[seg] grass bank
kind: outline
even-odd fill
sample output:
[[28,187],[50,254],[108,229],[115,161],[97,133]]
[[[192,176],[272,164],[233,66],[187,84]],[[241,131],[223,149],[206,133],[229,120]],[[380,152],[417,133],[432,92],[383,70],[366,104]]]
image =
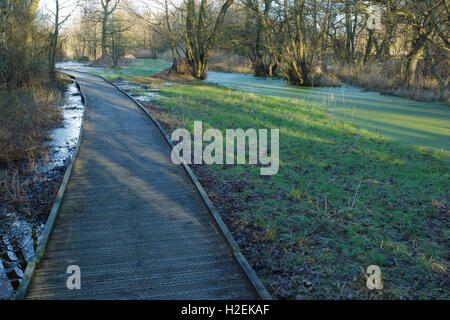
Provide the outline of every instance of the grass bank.
[[[449,214],[448,169],[448,152],[441,153],[430,150],[408,147],[388,141],[377,135],[331,117],[322,108],[295,99],[254,95],[216,86],[193,82],[185,85],[159,87],[165,98],[146,105],[152,113],[170,131],[182,127],[193,131],[193,121],[202,120],[204,129],[211,127],[224,131],[228,128],[280,128],[280,170],[276,176],[260,176],[258,166],[234,165],[193,166],[203,186],[234,234],[245,255],[274,298],[303,299],[334,299],[351,298],[374,299],[448,299]],[[384,291],[372,292],[366,288],[364,270],[373,263],[380,266],[384,276]]]

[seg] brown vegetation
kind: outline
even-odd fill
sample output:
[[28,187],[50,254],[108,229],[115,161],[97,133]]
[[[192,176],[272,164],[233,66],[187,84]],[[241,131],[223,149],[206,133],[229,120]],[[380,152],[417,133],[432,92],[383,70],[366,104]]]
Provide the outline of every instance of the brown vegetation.
[[[1,72],[0,77],[0,167],[11,167],[20,162],[32,162],[36,159],[45,155],[46,149],[43,143],[47,137],[48,129],[55,126],[59,121],[59,112],[57,106],[60,100],[62,87],[61,82],[49,79],[49,76],[54,77],[54,62],[56,58],[57,39],[51,29],[43,26],[35,27],[35,23],[38,1],[33,0],[28,2],[8,1],[2,1],[0,8],[0,68]],[[59,15],[56,11],[56,30],[61,26],[62,20],[58,20]],[[44,60],[49,57],[48,69],[49,73],[45,72]],[[42,36],[41,32],[51,35],[50,39],[46,36]],[[50,52],[47,58],[45,51]],[[56,1],[57,8],[60,1]]]
[[111,67],[116,67],[127,66],[131,65],[136,62],[136,59],[131,55],[126,56],[128,57],[120,57],[117,62],[116,65],[113,59],[110,55],[105,55],[92,62],[89,66],[92,67],[106,67],[104,68]]
[[[333,74],[345,82],[360,87],[379,91],[383,93],[421,101],[443,101],[450,105],[450,99],[449,78],[447,74],[445,77],[445,82],[444,86],[440,86],[438,80],[432,75],[423,61],[418,65],[417,72],[418,75],[412,86],[404,86],[404,72],[402,62],[397,59],[392,59],[387,61],[380,61],[359,65],[338,63],[333,66]],[[442,70],[449,70],[448,67],[442,67]],[[443,65],[449,64],[446,60]],[[443,74],[448,73],[444,71]]]
[[57,107],[62,95],[62,83],[44,80],[39,82],[35,79],[33,85],[19,89],[6,93],[0,94],[0,167],[11,167],[22,161],[30,162],[43,157],[47,154],[47,147],[42,143],[48,139],[48,133],[49,129],[55,127],[61,120],[59,110]]
[[155,78],[156,82],[161,82],[161,80],[171,82],[176,82],[191,81],[196,79],[189,73],[184,74],[176,72],[175,72],[171,69],[169,69],[161,72],[150,77],[147,77],[151,80]]
[[252,73],[254,72],[253,64],[247,56],[244,56],[235,54],[231,54],[224,52],[214,51],[211,55],[209,66],[209,70],[224,72]]

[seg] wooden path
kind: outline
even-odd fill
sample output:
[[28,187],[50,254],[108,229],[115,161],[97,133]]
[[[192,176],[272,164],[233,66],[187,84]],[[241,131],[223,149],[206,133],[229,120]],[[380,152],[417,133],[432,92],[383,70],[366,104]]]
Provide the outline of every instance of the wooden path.
[[[25,298],[30,299],[258,299],[262,297],[239,262],[189,176],[182,166],[172,164],[169,146],[158,128],[132,100],[101,78],[77,72],[69,72],[76,77],[87,100],[83,138],[61,206],[42,260],[31,278]],[[81,290],[69,290],[66,285],[68,275],[66,271],[69,265],[78,265],[81,270]]]

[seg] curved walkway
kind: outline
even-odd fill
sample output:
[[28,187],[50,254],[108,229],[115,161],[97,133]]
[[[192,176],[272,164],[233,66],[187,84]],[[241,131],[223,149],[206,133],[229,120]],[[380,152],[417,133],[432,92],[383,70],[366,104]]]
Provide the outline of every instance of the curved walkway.
[[[96,76],[74,72],[69,72],[76,77],[88,101],[82,141],[65,194],[42,261],[35,271],[26,295],[26,299],[259,299],[259,295],[236,259],[228,243],[183,167],[172,164],[169,147],[158,128],[136,104],[113,86]],[[65,284],[69,276],[66,272],[68,265],[78,265],[81,270],[81,290],[69,290]]]

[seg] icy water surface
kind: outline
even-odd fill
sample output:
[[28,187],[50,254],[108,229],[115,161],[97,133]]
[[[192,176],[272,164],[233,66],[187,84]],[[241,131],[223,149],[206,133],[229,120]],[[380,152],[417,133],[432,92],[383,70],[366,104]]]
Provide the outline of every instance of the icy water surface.
[[45,169],[50,170],[58,166],[64,165],[71,157],[78,141],[84,108],[79,91],[75,83],[70,83],[65,98],[65,104],[61,106],[62,114],[64,121],[63,127],[54,129],[51,134],[51,139],[48,143],[50,150],[50,160]]
[[292,98],[322,106],[339,119],[353,122],[357,125],[370,131],[378,133],[385,137],[411,144],[439,149],[450,150],[450,107],[438,102],[433,103],[414,101],[394,96],[382,95],[377,92],[363,90],[359,88],[349,86],[339,87],[299,87],[291,86],[285,80],[270,78],[259,78],[249,74],[214,72],[209,72],[207,81],[230,87],[241,91],[265,95]]

